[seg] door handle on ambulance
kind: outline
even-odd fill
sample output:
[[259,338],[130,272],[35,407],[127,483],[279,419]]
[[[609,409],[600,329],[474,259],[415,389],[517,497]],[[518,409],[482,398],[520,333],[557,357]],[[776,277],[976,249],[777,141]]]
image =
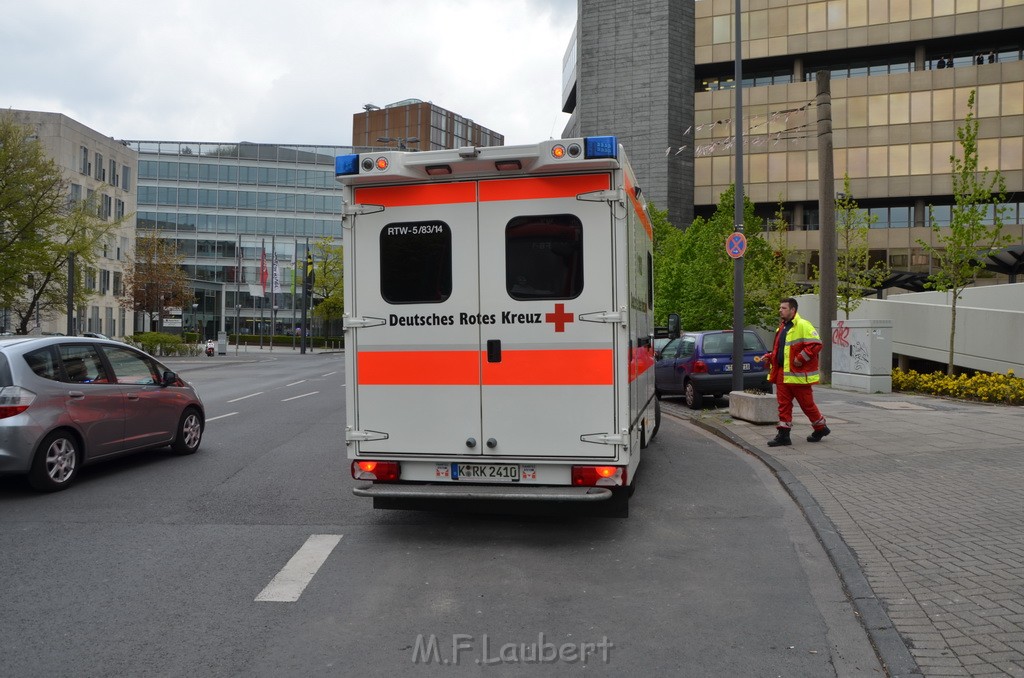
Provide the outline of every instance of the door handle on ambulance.
[[501,340],[495,340],[487,340],[487,360],[491,363],[498,363],[502,361],[501,350]]
[[475,438],[471,437],[466,440],[466,446],[470,448],[474,448],[477,444]]

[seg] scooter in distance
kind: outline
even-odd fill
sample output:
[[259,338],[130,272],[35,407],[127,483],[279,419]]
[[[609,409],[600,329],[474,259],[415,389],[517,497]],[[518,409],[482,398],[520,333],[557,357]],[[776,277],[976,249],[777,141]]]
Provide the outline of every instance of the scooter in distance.
[[214,356],[215,351],[214,342],[211,340],[207,341],[205,350],[206,356],[210,357]]

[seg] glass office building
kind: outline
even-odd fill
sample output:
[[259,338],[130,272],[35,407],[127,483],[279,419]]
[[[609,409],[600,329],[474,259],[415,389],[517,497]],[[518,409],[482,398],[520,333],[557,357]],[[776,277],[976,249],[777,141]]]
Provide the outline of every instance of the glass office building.
[[200,143],[169,141],[127,141],[129,147],[138,152],[137,193],[137,235],[154,230],[175,243],[197,294],[192,308],[182,308],[163,320],[164,331],[198,329],[206,338],[214,338],[220,329],[256,336],[293,331],[301,316],[301,278],[295,283],[295,261],[302,261],[317,240],[328,237],[335,246],[342,242],[342,203],[340,187],[334,180],[334,157],[354,151],[351,147],[241,143]]

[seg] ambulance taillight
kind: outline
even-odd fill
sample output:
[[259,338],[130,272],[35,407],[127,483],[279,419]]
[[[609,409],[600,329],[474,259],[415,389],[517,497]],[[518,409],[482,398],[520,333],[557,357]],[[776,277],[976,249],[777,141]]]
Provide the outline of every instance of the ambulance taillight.
[[627,468],[620,466],[573,466],[571,470],[571,478],[573,486],[624,486],[627,482]]
[[400,466],[398,462],[390,461],[362,460],[356,460],[352,462],[351,470],[352,476],[355,480],[367,480],[381,482],[393,482],[399,480],[400,472]]

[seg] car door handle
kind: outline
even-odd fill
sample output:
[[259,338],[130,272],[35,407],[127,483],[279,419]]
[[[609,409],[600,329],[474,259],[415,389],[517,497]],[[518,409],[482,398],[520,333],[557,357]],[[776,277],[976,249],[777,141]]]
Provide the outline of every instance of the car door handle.
[[127,399],[130,400],[139,400],[139,394],[133,392],[131,393],[126,394]]
[[69,391],[68,394],[69,397],[75,399],[83,399],[85,396],[84,392],[80,391]]
[[500,363],[502,359],[501,350],[501,340],[495,340],[487,340],[487,360],[491,363]]

